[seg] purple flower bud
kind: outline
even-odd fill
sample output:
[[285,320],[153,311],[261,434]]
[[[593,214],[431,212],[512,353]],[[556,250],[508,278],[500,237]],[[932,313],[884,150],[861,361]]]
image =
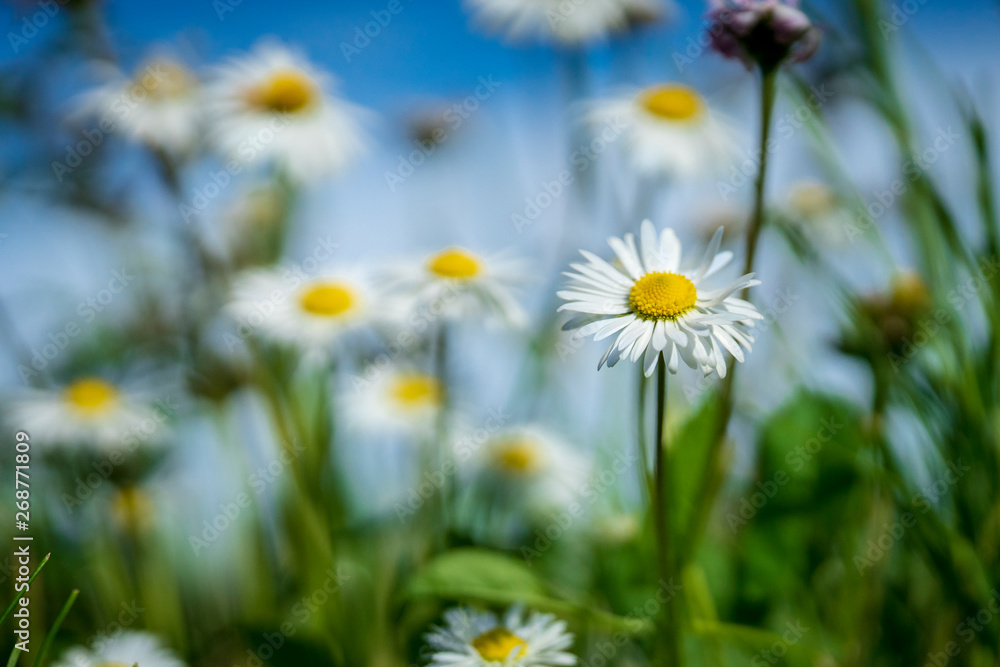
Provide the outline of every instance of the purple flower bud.
[[766,70],[774,69],[787,59],[801,62],[811,57],[818,48],[821,35],[819,30],[813,26],[808,16],[799,9],[797,0],[709,0],[709,11],[707,16],[711,23],[709,31],[713,48],[726,58],[738,58],[749,68],[755,64]]

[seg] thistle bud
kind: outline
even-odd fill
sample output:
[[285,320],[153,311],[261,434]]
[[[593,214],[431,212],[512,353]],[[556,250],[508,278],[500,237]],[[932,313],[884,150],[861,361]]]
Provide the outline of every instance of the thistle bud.
[[710,6],[708,17],[711,22],[710,32],[713,48],[725,57],[740,59],[749,69],[755,64],[765,71],[772,71],[788,58],[796,62],[805,61],[813,55],[819,46],[821,32],[814,27],[807,15],[798,9],[798,0],[709,0]]

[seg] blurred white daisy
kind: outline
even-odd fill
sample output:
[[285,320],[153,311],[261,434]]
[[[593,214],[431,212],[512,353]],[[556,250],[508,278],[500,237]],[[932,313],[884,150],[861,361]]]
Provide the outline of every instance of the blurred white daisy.
[[279,44],[269,42],[258,45],[251,54],[233,59],[218,68],[214,80],[206,89],[212,136],[221,151],[230,158],[246,163],[275,163],[296,181],[311,181],[340,170],[363,150],[363,141],[357,122],[358,108],[332,96],[329,91],[333,84],[331,76],[318,71],[302,57]]
[[490,323],[502,323],[516,327],[523,326],[527,319],[526,314],[512,294],[513,287],[524,280],[524,267],[521,261],[498,257],[487,258],[460,247],[450,247],[433,254],[418,263],[389,274],[407,309],[414,311],[426,310],[431,317],[442,315],[454,319],[469,319],[484,318]]
[[353,272],[329,273],[307,277],[292,269],[251,269],[235,279],[230,302],[226,308],[229,315],[236,323],[238,336],[245,340],[258,334],[272,342],[291,345],[308,352],[322,351],[344,334],[372,321],[374,295],[365,278]]
[[847,232],[855,223],[851,214],[835,191],[825,184],[809,181],[802,181],[792,185],[785,201],[780,208],[780,213],[800,229],[817,237],[819,241],[831,245],[843,245],[848,239]]
[[68,649],[52,667],[91,667],[130,666],[138,664],[142,667],[185,667],[185,663],[164,646],[158,637],[149,633],[133,631],[126,631],[117,636],[101,638],[91,650],[79,646]]
[[573,635],[567,631],[566,623],[552,615],[533,612],[526,618],[521,606],[513,606],[500,619],[493,613],[479,611],[468,607],[460,607],[447,610],[444,614],[445,625],[434,629],[425,637],[432,651],[429,667],[541,667],[577,664],[577,658],[566,650],[573,644]]
[[565,0],[467,0],[468,5],[475,15],[476,19],[483,22],[492,30],[504,33],[506,37],[514,40],[538,38],[573,45],[588,41],[602,39],[613,33],[628,28],[636,14],[653,15],[660,13],[659,3],[654,0],[578,0],[569,2]]
[[443,393],[438,378],[415,370],[388,370],[381,373],[373,380],[358,379],[344,399],[345,408],[350,421],[362,429],[373,432],[403,433],[419,436],[432,432],[438,412],[442,406]]
[[571,281],[566,290],[558,292],[558,296],[568,302],[558,309],[582,314],[564,325],[568,329],[579,328],[582,336],[594,335],[595,341],[616,336],[597,366],[613,366],[623,357],[635,362],[644,354],[645,376],[652,374],[662,353],[670,372],[676,373],[681,359],[692,368],[699,368],[707,375],[715,371],[722,378],[727,371],[724,349],[742,363],[744,359],[743,348],[749,353],[753,339],[747,330],[763,317],[752,304],[733,295],[743,289],[760,284],[750,273],[722,287],[710,290],[704,283],[731,262],[732,252],[718,252],[723,230],[717,230],[700,264],[687,270],[682,269],[681,245],[672,229],[666,228],[659,235],[650,221],[644,220],[641,227],[640,248],[631,234],[608,239],[617,259],[615,266],[586,251],[580,250],[587,264],[570,264],[573,271],[564,273]]
[[133,442],[152,441],[164,432],[160,427],[167,417],[121,388],[99,377],[81,377],[57,391],[37,390],[13,401],[9,409],[9,418],[16,427],[30,433],[34,439],[56,445],[85,445],[106,448],[128,445]]
[[195,75],[182,64],[173,60],[161,58],[152,60],[142,66],[130,77],[115,69],[104,75],[109,80],[102,85],[81,95],[76,115],[96,119],[102,131],[121,131],[131,140],[144,143],[172,154],[184,153],[196,145],[201,127],[201,87]]
[[649,87],[614,98],[593,102],[585,118],[595,132],[603,132],[611,124],[621,124],[625,129],[620,141],[626,160],[637,173],[644,176],[675,177],[697,177],[725,171],[741,153],[741,136],[729,121],[710,109],[703,97],[687,86],[671,83]]
[[467,462],[472,475],[472,488],[505,505],[513,505],[525,510],[541,512],[565,506],[577,499],[584,488],[590,468],[585,458],[557,436],[536,426],[519,426],[499,432],[473,451],[464,449],[463,441],[459,439],[455,455],[460,463]]

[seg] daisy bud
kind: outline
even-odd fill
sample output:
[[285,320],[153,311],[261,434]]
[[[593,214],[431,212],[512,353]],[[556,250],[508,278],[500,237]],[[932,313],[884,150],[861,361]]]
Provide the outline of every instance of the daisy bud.
[[710,10],[707,16],[711,22],[710,32],[713,48],[725,57],[739,59],[749,68],[756,64],[766,71],[774,70],[787,58],[799,63],[810,58],[819,47],[820,31],[813,26],[808,16],[799,9],[797,0],[710,0]]

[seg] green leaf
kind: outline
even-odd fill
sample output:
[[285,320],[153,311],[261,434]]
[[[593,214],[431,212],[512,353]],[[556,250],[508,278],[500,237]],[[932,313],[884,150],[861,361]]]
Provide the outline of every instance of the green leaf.
[[[29,578],[26,585],[30,588],[31,584],[45,565],[49,561],[51,554],[47,554],[43,559],[34,572]],[[21,596],[17,596],[12,601],[0,619],[0,624],[3,623],[13,610]],[[17,659],[12,657],[12,661]]]
[[71,593],[44,639],[36,659],[31,667],[41,667],[43,664],[43,660],[46,655],[51,644],[79,594],[79,590],[75,589]]
[[406,595],[411,598],[434,597],[447,600],[472,601],[507,607],[518,602],[539,610],[566,616],[586,617],[591,623],[612,631],[621,631],[633,634],[651,631],[652,627],[648,621],[621,617],[596,609],[592,605],[562,599],[553,595],[543,580],[526,563],[506,555],[482,549],[462,548],[445,552],[433,560],[411,579],[406,589]]
[[480,549],[462,548],[446,552],[432,561],[410,581],[407,591],[412,597],[431,596],[455,599],[472,598],[487,602],[505,604],[519,600],[526,601],[546,597],[546,587],[527,564],[505,555]]
[[723,641],[753,652],[772,650],[776,647],[782,647],[789,657],[807,660],[814,663],[826,655],[820,648],[805,641],[802,636],[810,630],[801,625],[797,630],[790,623],[789,630],[782,635],[768,630],[736,624],[694,620],[691,624],[695,634],[703,638]]
[[682,538],[682,543],[687,543],[692,520],[696,520],[700,504],[710,501],[701,487],[706,478],[721,403],[713,391],[670,439],[670,453],[672,517],[676,535]]

